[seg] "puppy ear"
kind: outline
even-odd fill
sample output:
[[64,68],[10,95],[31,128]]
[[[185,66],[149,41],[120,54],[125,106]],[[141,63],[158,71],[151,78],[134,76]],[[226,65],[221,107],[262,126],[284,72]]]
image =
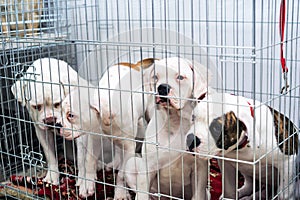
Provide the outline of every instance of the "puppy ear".
[[144,87],[146,92],[149,92],[153,90],[153,88],[151,88],[151,82],[152,82],[151,78],[153,70],[154,70],[155,65],[153,62],[153,64],[147,67],[147,69],[144,69],[143,72]]
[[17,80],[19,81],[17,81],[11,86],[11,90],[14,96],[18,101],[19,102],[20,102],[23,107],[26,105],[25,93],[24,91],[26,86],[27,81]]
[[207,92],[208,86],[211,79],[211,74],[210,70],[201,64],[195,61],[189,61],[188,59],[188,62],[194,75],[194,79],[193,88],[194,94],[193,94],[195,98],[199,98],[200,97]]
[[154,64],[155,60],[160,60],[156,58],[147,58],[145,59],[144,59],[140,61],[139,60],[136,64],[136,67],[140,69],[141,68],[146,69],[150,67],[150,66]]
[[141,71],[141,69],[146,69],[150,67],[155,61],[155,60],[159,60],[160,59],[152,58],[148,58],[144,59],[140,61],[139,61],[135,64],[124,62],[119,63],[116,65],[120,65],[129,67],[137,71]]

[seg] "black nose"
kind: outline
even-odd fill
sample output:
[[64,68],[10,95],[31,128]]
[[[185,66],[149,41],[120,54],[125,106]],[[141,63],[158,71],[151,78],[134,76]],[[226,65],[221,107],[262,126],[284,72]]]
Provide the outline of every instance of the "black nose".
[[[158,94],[162,96],[168,96],[169,92],[170,92],[171,86],[167,84],[160,84],[158,87]],[[162,103],[163,102],[167,102],[168,99],[163,97],[160,97]]]
[[186,143],[188,148],[190,152],[194,152],[193,151],[194,148],[199,146],[201,144],[201,140],[196,136],[192,133],[191,133],[187,135]]
[[57,128],[63,128],[63,127],[61,123],[56,123],[55,126]]
[[163,96],[167,96],[169,94],[171,87],[170,85],[166,84],[160,84],[158,87],[158,94]]
[[48,125],[52,125],[53,126],[56,122],[57,118],[53,116],[54,117],[48,117],[44,119],[43,120],[44,124]]
[[219,118],[216,118],[216,120],[215,118],[209,126],[209,129],[211,134],[215,141],[218,141],[222,135],[222,131],[223,127],[222,121],[219,120]]

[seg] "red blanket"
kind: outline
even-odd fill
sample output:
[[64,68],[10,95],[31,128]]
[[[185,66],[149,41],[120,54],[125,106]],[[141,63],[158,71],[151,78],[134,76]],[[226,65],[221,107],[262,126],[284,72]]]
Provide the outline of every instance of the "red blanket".
[[[47,197],[52,200],[65,199],[73,200],[74,199],[80,199],[78,192],[78,188],[75,186],[76,182],[75,178],[77,173],[72,162],[61,159],[59,161],[59,171],[62,172],[60,179],[60,185],[58,186],[47,184],[42,182],[42,178],[29,177],[19,176],[11,176],[11,182],[14,186],[14,187],[22,190],[26,189],[27,193],[29,191],[34,195],[43,197]],[[96,184],[96,191],[95,196],[90,197],[87,199],[100,199],[102,200],[114,196],[114,189],[113,185],[115,180],[115,175],[117,174],[110,171],[102,171],[102,170],[97,173],[99,183]],[[211,200],[218,200],[222,192],[222,179],[219,167],[216,160],[212,158],[210,165],[210,184]],[[243,186],[243,178],[241,175],[239,178],[239,186]],[[132,192],[132,198],[134,195]]]

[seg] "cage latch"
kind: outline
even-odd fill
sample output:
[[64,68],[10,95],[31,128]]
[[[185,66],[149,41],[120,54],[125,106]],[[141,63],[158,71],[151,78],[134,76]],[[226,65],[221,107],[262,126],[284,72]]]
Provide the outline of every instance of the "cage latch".
[[286,94],[288,91],[289,86],[288,83],[287,72],[284,72],[283,75],[284,85],[281,89],[281,94]]

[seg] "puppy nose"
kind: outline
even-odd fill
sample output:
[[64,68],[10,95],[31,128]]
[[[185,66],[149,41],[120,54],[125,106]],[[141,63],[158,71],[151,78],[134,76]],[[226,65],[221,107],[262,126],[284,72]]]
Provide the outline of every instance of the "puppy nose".
[[44,119],[43,120],[44,124],[50,125],[54,125],[56,122],[57,118],[52,116],[53,117],[47,117]]
[[60,123],[55,123],[55,127],[58,128],[63,128],[62,124]]
[[[167,96],[169,94],[171,87],[170,85],[166,84],[160,84],[158,87],[158,94],[162,96]],[[160,97],[160,102],[167,102],[168,99],[163,97]]]
[[188,148],[190,152],[194,152],[193,151],[194,148],[199,146],[201,144],[201,140],[195,135],[192,133],[191,133],[187,135],[186,142]]
[[171,87],[170,85],[166,84],[160,84],[158,87],[158,94],[160,95],[167,96],[169,94]]
[[213,120],[209,126],[209,129],[211,134],[215,141],[218,141],[219,139],[222,135],[223,126],[222,121],[219,120],[219,118],[217,118]]

